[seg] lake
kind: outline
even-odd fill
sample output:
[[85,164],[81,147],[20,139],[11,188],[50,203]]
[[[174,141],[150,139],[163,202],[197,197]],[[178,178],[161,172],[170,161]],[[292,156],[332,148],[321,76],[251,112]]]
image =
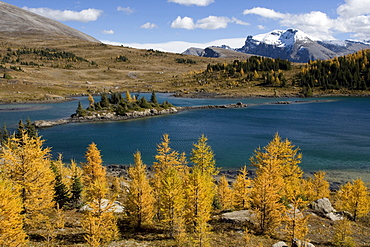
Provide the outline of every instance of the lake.
[[[38,130],[45,140],[45,146],[52,147],[53,157],[56,158],[58,153],[63,154],[64,160],[74,159],[79,162],[83,161],[87,146],[94,141],[102,153],[104,164],[129,164],[133,162],[133,153],[138,150],[142,152],[144,162],[149,165],[153,162],[157,144],[161,142],[161,138],[164,133],[169,134],[172,149],[185,153],[189,155],[193,145],[202,133],[206,135],[215,154],[217,166],[227,169],[239,168],[244,165],[249,165],[249,159],[257,147],[266,145],[273,137],[277,131],[282,138],[287,138],[295,145],[299,147],[303,155],[301,166],[305,171],[354,169],[364,171],[370,171],[370,97],[335,97],[298,99],[292,98],[276,99],[272,98],[244,99],[199,99],[177,98],[172,97],[168,94],[156,94],[159,102],[167,100],[176,106],[210,105],[235,103],[239,101],[250,105],[246,108],[236,109],[223,109],[191,110],[172,115],[158,116],[149,118],[115,122],[73,123]],[[20,104],[0,105],[0,125],[7,124],[9,130],[15,130],[19,119],[44,120],[55,120],[69,116],[76,110],[78,101],[72,101],[61,103],[29,104]],[[282,100],[287,101],[303,101],[302,103],[288,104],[268,104]],[[89,106],[86,97],[79,97],[84,107]],[[150,94],[139,94],[146,97],[150,99]]]

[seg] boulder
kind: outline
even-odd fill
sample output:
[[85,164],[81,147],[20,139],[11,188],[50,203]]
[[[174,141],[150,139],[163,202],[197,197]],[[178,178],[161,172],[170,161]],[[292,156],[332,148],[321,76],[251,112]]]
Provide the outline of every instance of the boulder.
[[[108,209],[109,212],[120,213],[124,212],[124,207],[120,202],[116,201],[114,201],[112,206]],[[109,205],[109,200],[107,199],[102,199],[101,207],[102,209],[106,209]],[[91,211],[92,209],[89,204],[87,204],[80,208],[80,211]]]
[[319,199],[311,204],[311,209],[312,207],[313,211],[319,215],[324,216],[329,213],[334,212],[336,212],[337,211],[333,208],[331,203],[329,199],[327,198],[321,198],[323,199]]
[[241,211],[228,212],[221,215],[221,219],[227,222],[234,223],[239,223],[247,221],[252,221],[252,219],[254,215],[252,211],[250,210],[239,210]]
[[281,241],[280,242],[273,244],[272,247],[288,247],[288,246],[285,242]]
[[293,239],[292,243],[292,247],[315,247],[314,245],[308,242],[296,239]]

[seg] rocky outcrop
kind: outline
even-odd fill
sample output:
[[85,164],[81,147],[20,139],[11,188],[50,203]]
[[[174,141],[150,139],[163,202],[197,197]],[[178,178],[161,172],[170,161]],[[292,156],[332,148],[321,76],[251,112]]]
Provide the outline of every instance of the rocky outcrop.
[[[106,210],[110,212],[119,213],[123,213],[125,209],[121,202],[115,201],[111,203],[110,202],[108,199],[102,199],[101,202],[101,208],[102,210]],[[80,211],[91,211],[93,210],[89,205],[88,203],[80,208]]]
[[329,199],[327,198],[321,198],[323,199],[319,199],[311,204],[310,206],[313,211],[318,215],[322,217],[325,217],[333,221],[339,220],[343,219],[343,214],[339,212],[336,211],[333,207]]
[[288,246],[285,242],[281,241],[280,242],[273,244],[272,247],[288,247]]
[[220,219],[226,222],[233,223],[241,223],[246,221],[250,221],[251,222],[254,216],[253,212],[250,210],[241,210],[239,211],[229,212],[222,214]]
[[240,108],[247,107],[247,104],[243,104],[242,102],[235,103],[237,104],[219,105],[196,106],[184,107],[170,107],[166,109],[157,109],[153,108],[151,109],[146,109],[142,111],[133,111],[126,113],[123,115],[118,115],[114,112],[109,111],[105,111],[89,112],[89,114],[85,116],[79,116],[73,115],[69,118],[52,121],[39,120],[34,122],[35,128],[42,128],[65,124],[75,122],[84,122],[107,121],[119,121],[140,118],[162,115],[174,114],[180,111],[188,110],[205,109],[235,108]]
[[292,243],[292,247],[316,247],[313,244],[306,241],[304,241],[297,239],[293,239]]

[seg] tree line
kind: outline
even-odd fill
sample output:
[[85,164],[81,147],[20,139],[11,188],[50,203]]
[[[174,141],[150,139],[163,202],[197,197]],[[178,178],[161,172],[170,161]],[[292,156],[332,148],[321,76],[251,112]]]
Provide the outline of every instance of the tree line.
[[[256,149],[250,161],[255,168],[255,177],[248,176],[247,166],[241,168],[234,182],[230,184],[224,175],[217,182],[215,176],[219,173],[212,148],[207,144],[208,139],[203,135],[194,143],[189,157],[172,149],[169,136],[165,133],[157,147],[157,154],[150,170],[143,162],[139,150],[133,155],[134,161],[127,171],[127,177],[108,177],[100,152],[95,143],[89,145],[85,154],[86,160],[79,166],[73,161],[67,166],[60,156],[54,161],[50,154],[50,148],[43,148],[44,141],[37,134],[32,136],[23,129],[18,137],[14,133],[2,143],[0,154],[0,217],[3,221],[0,225],[0,246],[24,246],[28,240],[27,234],[32,230],[41,228],[45,239],[50,241],[56,237],[56,232],[65,225],[65,210],[87,205],[89,209],[82,214],[81,222],[85,241],[91,246],[101,246],[119,238],[120,232],[126,230],[118,227],[119,219],[128,221],[132,229],[155,228],[153,223],[161,224],[169,238],[173,238],[177,246],[211,246],[210,237],[212,230],[209,222],[214,214],[223,210],[238,210],[247,209],[252,212],[253,224],[248,225],[244,235],[247,247],[251,234],[265,234],[276,237],[280,228],[288,239],[304,239],[309,231],[308,216],[301,212],[313,201],[330,195],[329,185],[324,172],[318,172],[306,179],[302,178],[303,172],[299,166],[302,156],[298,149],[287,139],[283,140],[277,133],[265,147]],[[350,220],[355,221],[369,213],[369,190],[360,178],[341,186],[335,195],[337,209],[350,212]],[[354,242],[350,237],[350,221],[344,220],[337,223],[338,229],[333,237],[333,244],[337,246],[349,246]],[[125,208],[123,213],[114,213],[114,203],[119,197]],[[343,226],[348,230],[343,236]]]
[[306,67],[302,68],[302,71],[297,76],[300,83],[300,86],[312,89],[317,88],[324,90],[331,89],[340,90],[338,89],[359,90],[367,90],[370,86],[370,66],[369,62],[370,58],[370,50],[362,50],[352,54],[343,56],[328,60],[322,60],[310,61]]

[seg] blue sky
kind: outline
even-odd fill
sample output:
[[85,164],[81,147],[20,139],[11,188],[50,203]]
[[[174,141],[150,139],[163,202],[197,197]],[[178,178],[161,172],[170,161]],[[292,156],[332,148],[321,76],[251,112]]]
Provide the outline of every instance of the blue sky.
[[181,52],[192,46],[205,48],[206,46],[226,44],[236,48],[242,47],[247,35],[255,35],[268,32],[277,29],[297,28],[313,36],[323,39],[347,39],[370,40],[370,0],[237,0],[108,0],[104,1],[92,0],[68,0],[58,1],[34,0],[30,1],[18,0],[7,0],[6,2],[61,22],[69,26],[88,34],[105,43],[129,46],[137,48],[150,48],[174,52]]

